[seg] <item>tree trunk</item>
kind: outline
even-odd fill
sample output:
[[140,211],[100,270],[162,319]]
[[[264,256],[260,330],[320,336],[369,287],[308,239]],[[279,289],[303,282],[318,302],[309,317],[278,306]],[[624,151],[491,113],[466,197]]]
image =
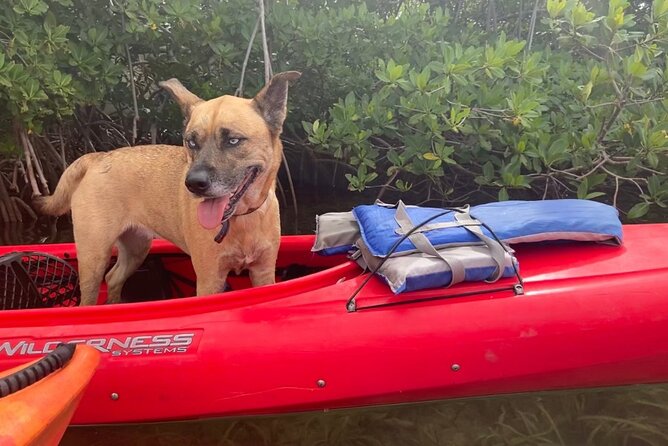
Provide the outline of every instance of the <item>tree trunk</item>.
[[6,188],[2,177],[0,177],[0,215],[4,223],[17,222],[22,222],[22,216],[20,212],[15,205],[16,204],[12,201]]
[[526,49],[527,55],[531,50],[535,29],[535,27],[540,0],[536,0],[534,6],[532,13],[529,31],[528,42]]
[[464,2],[464,0],[457,0],[454,10],[453,15],[453,22],[457,23],[459,20],[461,15]]
[[493,32],[496,30],[497,20],[496,4],[496,0],[488,0],[487,5],[486,24],[486,28],[487,32]]
[[42,194],[39,188],[35,174],[33,166],[32,156],[31,155],[29,142],[27,139],[27,134],[23,127],[19,124],[15,124],[15,129],[16,133],[24,151],[24,155],[26,163],[27,180],[31,187],[33,197],[34,196],[41,196]]

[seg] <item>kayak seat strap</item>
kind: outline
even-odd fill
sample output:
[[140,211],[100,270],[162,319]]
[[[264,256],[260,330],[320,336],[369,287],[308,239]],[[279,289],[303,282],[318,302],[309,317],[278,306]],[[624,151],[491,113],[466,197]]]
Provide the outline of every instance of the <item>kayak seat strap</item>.
[[[497,267],[490,277],[485,281],[491,283],[496,281],[503,276],[506,250],[500,243],[484,234],[480,227],[482,223],[470,215],[468,205],[458,211],[455,215],[456,221],[430,224],[415,229],[408,237],[418,250],[424,253],[438,258],[444,261],[450,269],[452,274],[451,285],[465,281],[465,264],[460,260],[452,257],[448,258],[436,249],[423,232],[439,229],[455,227],[463,227],[482,241],[487,247],[493,260]],[[401,235],[407,234],[416,227],[407,212],[403,202],[399,201],[395,215],[395,219],[399,227],[396,232]]]
[[[445,262],[451,270],[452,276],[451,285],[464,281],[465,277],[465,266],[460,260],[452,258],[448,259],[438,252],[424,234],[420,232],[415,232],[408,236],[409,240],[414,244],[417,249],[426,254],[439,258]],[[415,227],[408,214],[402,201],[399,201],[397,208],[395,218],[399,226],[405,231],[404,234],[408,233]]]

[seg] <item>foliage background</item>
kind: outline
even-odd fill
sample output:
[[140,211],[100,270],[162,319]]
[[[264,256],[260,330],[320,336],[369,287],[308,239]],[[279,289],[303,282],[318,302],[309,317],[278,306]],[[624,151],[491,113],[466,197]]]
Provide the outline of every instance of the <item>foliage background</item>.
[[[493,199],[574,197],[591,198],[616,204],[633,219],[666,206],[668,197],[667,166],[668,130],[666,91],[668,27],[668,0],[645,1],[513,0],[411,0],[319,1],[282,0],[266,2],[267,40],[274,72],[297,68],[305,74],[292,91],[284,139],[290,167],[301,182],[402,196],[411,202],[473,202]],[[238,90],[246,49],[258,19],[258,4],[246,1],[142,0],[0,0],[4,11],[0,18],[0,219],[17,220],[31,212],[25,204],[34,193],[48,193],[67,164],[83,153],[142,143],[163,142],[180,143],[181,113],[156,86],[158,81],[175,76],[200,96],[208,98]],[[258,36],[252,44],[243,90],[245,96],[253,95],[264,82],[263,48]]]

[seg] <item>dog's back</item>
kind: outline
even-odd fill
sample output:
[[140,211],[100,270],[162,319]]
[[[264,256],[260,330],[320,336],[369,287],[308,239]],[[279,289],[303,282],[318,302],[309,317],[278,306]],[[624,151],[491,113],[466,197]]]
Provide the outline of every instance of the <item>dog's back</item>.
[[37,210],[43,214],[55,216],[63,215],[70,210],[72,195],[87,172],[91,164],[95,163],[104,153],[88,153],[75,161],[66,169],[61,178],[54,193],[50,196],[40,196],[34,198],[33,203]]

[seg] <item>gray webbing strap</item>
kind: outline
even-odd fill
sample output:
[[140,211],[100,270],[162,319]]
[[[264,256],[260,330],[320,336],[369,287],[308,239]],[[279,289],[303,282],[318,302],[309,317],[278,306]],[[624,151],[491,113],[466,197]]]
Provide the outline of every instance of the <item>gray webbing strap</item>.
[[[493,276],[485,281],[491,283],[496,281],[503,277],[506,251],[501,243],[490,237],[484,234],[480,226],[481,225],[479,221],[471,217],[469,212],[455,214],[455,219],[462,224],[463,227],[483,241],[490,251],[491,257],[497,265],[497,268]],[[474,222],[478,224],[470,224]]]
[[[424,234],[416,232],[407,237],[419,251],[439,258],[445,262],[450,268],[452,275],[452,279],[451,284],[455,284],[464,281],[465,277],[465,268],[463,263],[458,259],[448,259],[438,252]],[[404,203],[400,201],[398,204],[395,219],[401,228],[408,232],[415,226],[406,211]]]
[[[436,249],[422,232],[430,230],[447,228],[452,227],[463,227],[481,240],[488,247],[491,256],[497,266],[493,276],[485,280],[490,283],[497,281],[503,276],[504,270],[506,251],[502,245],[494,239],[484,234],[481,228],[481,222],[471,217],[468,205],[461,212],[455,213],[455,222],[449,222],[435,223],[430,225],[426,225],[416,230],[408,237],[418,250],[424,253],[440,258],[450,267],[453,279],[452,284],[458,283],[464,280],[465,274],[465,269],[464,265],[461,261],[454,259],[447,259]],[[410,218],[402,201],[399,201],[395,218],[400,227],[396,232],[401,235],[405,235],[413,229],[414,225]]]

